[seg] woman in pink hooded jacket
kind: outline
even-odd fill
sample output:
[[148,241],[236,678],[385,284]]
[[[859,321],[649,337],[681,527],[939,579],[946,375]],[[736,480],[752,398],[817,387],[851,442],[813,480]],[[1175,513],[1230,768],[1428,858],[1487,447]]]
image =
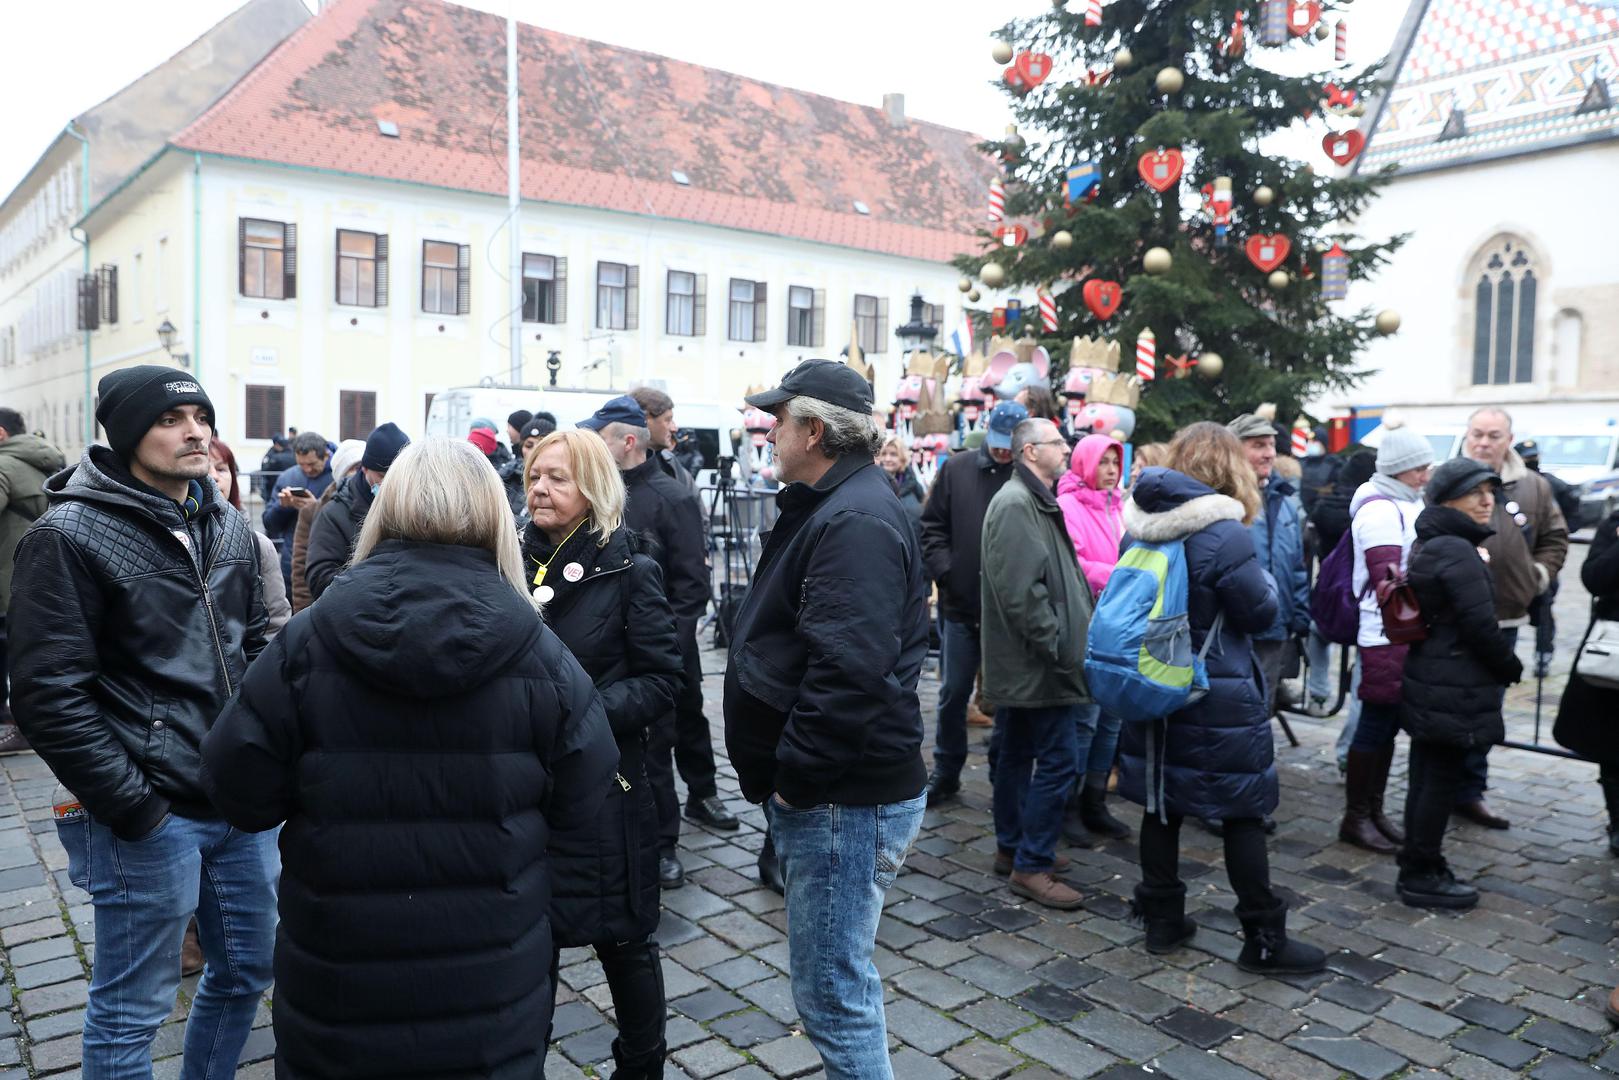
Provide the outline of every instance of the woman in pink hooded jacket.
[[[1072,452],[1070,469],[1057,483],[1057,498],[1082,571],[1094,595],[1100,595],[1118,560],[1120,542],[1124,532],[1122,513],[1123,496],[1118,486],[1122,470],[1122,444],[1104,435],[1089,435],[1080,440]],[[1091,834],[1121,838],[1130,836],[1130,829],[1109,814],[1105,805],[1107,778],[1112,769],[1120,728],[1120,719],[1102,712],[1095,704],[1080,709],[1080,725],[1094,728],[1076,805],[1077,819],[1064,831],[1070,840],[1082,846],[1092,846]]]

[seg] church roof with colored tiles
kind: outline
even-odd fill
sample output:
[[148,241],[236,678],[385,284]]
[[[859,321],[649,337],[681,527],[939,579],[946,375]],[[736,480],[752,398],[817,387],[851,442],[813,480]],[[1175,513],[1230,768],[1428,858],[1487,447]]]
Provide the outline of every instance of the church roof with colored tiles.
[[[976,148],[978,136],[913,119],[894,127],[882,111],[659,56],[519,24],[522,184],[525,199],[677,219],[934,261],[972,249],[994,163]],[[210,110],[171,141],[184,150],[496,194],[505,193],[505,19],[436,0],[337,0],[280,46]],[[379,120],[397,124],[398,138],[379,134]]]
[[1405,173],[1450,167],[1577,143],[1619,137],[1619,111],[1610,104],[1619,89],[1606,83],[1619,67],[1619,0],[1413,0],[1392,55],[1397,73],[1393,88],[1377,102],[1370,119],[1368,144],[1356,168],[1373,171],[1394,163]]

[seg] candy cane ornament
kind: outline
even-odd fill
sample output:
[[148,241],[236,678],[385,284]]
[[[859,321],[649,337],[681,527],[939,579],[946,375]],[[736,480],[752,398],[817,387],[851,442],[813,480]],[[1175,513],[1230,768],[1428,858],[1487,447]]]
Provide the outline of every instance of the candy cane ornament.
[[1335,26],[1335,46],[1334,51],[1335,61],[1341,62],[1347,60],[1347,25],[1345,20],[1338,19]]
[[1156,369],[1156,337],[1150,329],[1143,329],[1138,336],[1136,346],[1136,374],[1144,381],[1154,381]]
[[1004,221],[1005,191],[1002,181],[997,177],[990,180],[987,217],[989,221],[994,222]]
[[1100,27],[1102,20],[1102,5],[1101,0],[1086,0],[1085,21],[1085,27]]
[[1056,332],[1059,326],[1054,296],[1047,289],[1042,289],[1039,293],[1039,308],[1043,329],[1050,334]]

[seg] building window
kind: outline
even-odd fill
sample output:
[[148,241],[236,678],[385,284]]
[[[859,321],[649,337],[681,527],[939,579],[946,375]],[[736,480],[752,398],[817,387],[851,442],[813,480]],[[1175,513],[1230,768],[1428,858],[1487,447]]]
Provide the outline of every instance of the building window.
[[339,440],[364,439],[376,428],[376,396],[375,392],[340,390],[340,411]]
[[1473,385],[1496,385],[1531,382],[1534,376],[1535,319],[1538,290],[1537,259],[1519,239],[1511,237],[1494,240],[1480,255],[1474,295]]
[[269,439],[285,430],[285,389],[279,386],[247,385],[245,403],[245,434],[248,439]]
[[596,328],[616,330],[633,330],[638,328],[638,267],[609,262],[598,262]]
[[671,270],[667,276],[666,334],[679,336],[703,336],[706,332],[706,274]]
[[807,287],[791,286],[788,295],[788,316],[787,345],[817,348],[824,346],[825,330],[825,291]]
[[452,315],[467,314],[470,307],[470,246],[438,241],[424,240],[423,245],[422,268],[422,309],[424,313]]
[[104,324],[116,324],[118,320],[118,268],[112,264],[105,264],[97,270],[78,279],[78,308],[76,326],[78,330],[97,330]]
[[744,342],[761,342],[766,340],[766,283],[732,278],[729,284],[728,324],[727,333],[728,340]]
[[566,322],[567,259],[546,255],[525,253],[523,257],[523,321],[550,324],[560,324]]
[[341,305],[373,307],[387,307],[388,265],[388,236],[347,230],[337,230],[337,247],[336,302]]
[[[245,297],[276,299],[290,299],[295,297],[296,225],[258,219],[240,218],[239,223],[239,293]],[[164,240],[160,245],[160,260],[164,244]]]
[[869,354],[885,352],[888,338],[888,298],[857,294],[854,298],[854,318],[859,345],[863,352]]

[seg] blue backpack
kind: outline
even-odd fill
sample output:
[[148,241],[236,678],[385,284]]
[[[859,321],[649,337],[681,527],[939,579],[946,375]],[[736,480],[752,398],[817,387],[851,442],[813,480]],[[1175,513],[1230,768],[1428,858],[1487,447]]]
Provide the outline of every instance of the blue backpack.
[[1135,542],[1121,557],[1095,607],[1087,636],[1085,675],[1092,697],[1104,710],[1126,721],[1144,721],[1164,717],[1197,701],[1209,691],[1204,659],[1220,631],[1224,613],[1217,615],[1200,650],[1194,654],[1188,612],[1189,579],[1183,542],[1176,540],[1161,543]]

